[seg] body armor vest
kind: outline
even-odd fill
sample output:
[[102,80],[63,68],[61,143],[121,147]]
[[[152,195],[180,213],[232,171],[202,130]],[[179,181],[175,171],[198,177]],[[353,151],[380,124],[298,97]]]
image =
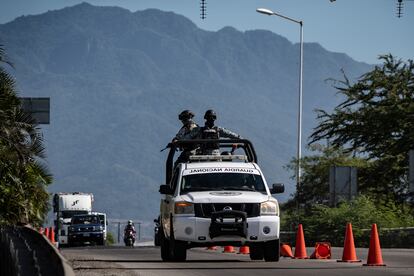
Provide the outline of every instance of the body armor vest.
[[[219,139],[219,132],[217,128],[217,127],[210,128],[206,127],[203,127],[202,129],[201,138],[204,139],[209,139],[214,140]],[[205,150],[212,150],[219,149],[219,144],[217,143],[206,143],[202,145],[201,144],[201,148]]]

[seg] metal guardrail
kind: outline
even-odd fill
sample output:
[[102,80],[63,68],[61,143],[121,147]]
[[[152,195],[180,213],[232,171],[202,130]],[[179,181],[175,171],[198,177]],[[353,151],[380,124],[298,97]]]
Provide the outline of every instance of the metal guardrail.
[[47,240],[44,236],[32,228],[25,226],[0,226],[0,275],[21,276],[44,275],[71,276],[75,275],[71,267],[54,245]]

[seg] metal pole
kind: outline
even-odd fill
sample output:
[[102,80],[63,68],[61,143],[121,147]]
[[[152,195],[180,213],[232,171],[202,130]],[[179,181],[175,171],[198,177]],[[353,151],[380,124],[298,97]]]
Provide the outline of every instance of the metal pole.
[[[302,134],[302,120],[303,86],[303,21],[297,20],[274,12],[272,14],[288,20],[292,22],[300,24],[300,56],[299,65],[300,63],[299,70],[299,86],[298,109],[298,116],[297,121],[298,119],[297,140],[297,156],[296,177],[296,181],[297,201],[299,198],[299,190],[301,186],[301,160],[302,152],[301,154]],[[299,202],[297,202],[297,206],[299,209]]]
[[300,62],[299,83],[299,87],[298,118],[298,126],[297,149],[297,168],[296,175],[297,185],[296,187],[297,191],[297,195],[299,195],[298,191],[299,191],[301,183],[301,157],[302,129],[302,107],[303,85],[303,21],[299,21],[300,27]]
[[140,240],[141,236],[141,222],[139,222],[138,225],[138,240]]
[[120,242],[120,231],[121,227],[120,226],[120,222],[118,222],[118,245]]
[[300,25],[300,53],[299,84],[299,88],[298,111],[298,125],[297,148],[297,153],[296,182],[297,204],[297,208],[299,208],[299,204],[298,200],[299,196],[299,190],[301,186],[301,159],[302,153],[301,155],[302,133],[302,105],[303,83],[303,21],[294,19],[284,15],[276,13],[268,9],[264,9],[260,8],[255,11],[268,15],[275,15],[282,18],[298,24]]

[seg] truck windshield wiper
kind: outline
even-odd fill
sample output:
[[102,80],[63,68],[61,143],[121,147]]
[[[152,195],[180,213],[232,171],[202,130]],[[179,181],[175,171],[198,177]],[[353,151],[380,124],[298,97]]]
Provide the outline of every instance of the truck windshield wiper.
[[244,186],[242,187],[236,187],[224,186],[226,187],[221,187],[220,190],[234,190],[249,191],[256,191],[255,189]]

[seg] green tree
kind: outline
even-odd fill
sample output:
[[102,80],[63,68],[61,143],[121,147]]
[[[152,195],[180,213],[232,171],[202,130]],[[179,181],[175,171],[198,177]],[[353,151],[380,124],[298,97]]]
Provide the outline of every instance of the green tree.
[[[329,198],[329,171],[331,166],[352,166],[361,169],[365,169],[370,165],[367,161],[361,158],[354,157],[349,153],[340,148],[327,147],[316,143],[309,146],[309,149],[312,154],[304,157],[301,160],[302,175],[301,176],[301,184],[293,199],[289,200],[283,207],[289,209],[295,207],[296,203],[308,206],[315,204],[324,204],[328,202]],[[294,159],[286,168],[294,172],[295,172],[297,163]],[[365,182],[364,175],[362,174],[358,182]]]
[[311,144],[323,140],[327,139],[334,148],[342,148],[346,151],[370,161],[370,165],[365,171],[367,179],[359,188],[366,192],[374,194],[376,198],[385,198],[402,203],[407,199],[408,173],[408,151],[414,147],[414,64],[412,60],[406,62],[396,59],[391,55],[379,56],[383,64],[377,66],[371,71],[365,74],[353,85],[345,75],[343,81],[337,82],[336,88],[346,99],[330,114],[322,110],[317,111],[320,122],[311,136]]
[[19,99],[17,96],[14,78],[7,71],[6,66],[12,67],[11,63],[7,61],[3,47],[0,44],[0,223],[4,223],[13,224],[21,222],[25,223],[40,224],[43,220],[48,210],[48,194],[45,187],[52,182],[52,178],[46,167],[42,161],[45,156],[45,151],[40,130],[37,124],[30,114],[25,113],[21,108]]

